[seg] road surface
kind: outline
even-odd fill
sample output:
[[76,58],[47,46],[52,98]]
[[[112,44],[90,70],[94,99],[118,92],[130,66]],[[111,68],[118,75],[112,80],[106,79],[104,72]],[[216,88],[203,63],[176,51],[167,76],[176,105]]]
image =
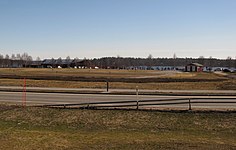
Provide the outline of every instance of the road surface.
[[[81,103],[102,102],[119,101],[142,100],[152,100],[163,99],[165,100],[179,98],[218,98],[218,99],[214,99],[208,100],[206,101],[220,101],[224,100],[219,98],[227,98],[225,97],[235,98],[234,100],[226,100],[228,101],[232,101],[236,102],[236,96],[220,96],[222,97],[216,96],[159,96],[155,95],[151,96],[147,95],[139,95],[138,97],[135,95],[118,95],[96,94],[76,94],[54,93],[38,93],[28,92],[26,95],[26,101],[27,105],[39,105],[60,104],[68,104]],[[12,103],[21,104],[22,102],[22,93],[20,92],[0,92],[0,103]],[[202,103],[204,104],[198,103],[200,104],[192,104],[192,108],[205,108],[216,109],[220,108],[225,109],[236,109],[236,103],[233,104],[229,103],[222,104],[222,103],[213,104],[211,103]],[[165,107],[176,108],[188,108],[188,104],[180,104],[180,105],[152,106],[147,106],[150,107],[157,107],[162,108],[160,107],[167,108]]]
[[[123,94],[134,94],[136,93],[136,89],[109,89],[108,93],[106,90],[107,89],[85,88],[61,88],[41,87],[26,87],[26,90],[29,92],[39,92],[48,93],[52,92],[65,93],[80,93],[78,94],[87,93],[93,93],[93,94],[97,93],[116,94],[116,93]],[[234,95],[236,96],[236,90],[150,90],[138,89],[139,93],[148,94],[154,94],[158,95],[159,94],[163,94],[190,95]],[[19,92],[23,90],[23,87],[15,86],[0,86],[0,91],[10,91]]]

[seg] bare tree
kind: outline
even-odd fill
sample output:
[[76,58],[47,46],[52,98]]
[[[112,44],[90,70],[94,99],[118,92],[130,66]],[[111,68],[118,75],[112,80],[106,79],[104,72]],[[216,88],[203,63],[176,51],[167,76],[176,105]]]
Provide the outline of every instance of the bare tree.
[[0,67],[3,67],[4,65],[4,56],[0,54]]
[[41,61],[40,57],[38,57],[37,56],[36,61]]
[[16,59],[18,60],[22,60],[22,58],[20,54],[16,54]]
[[5,56],[5,59],[10,59],[9,55],[7,53]]
[[70,60],[70,56],[68,56],[67,55],[66,60]]
[[173,59],[177,59],[177,56],[174,52]]
[[199,59],[204,59],[204,56],[199,56]]
[[75,65],[78,69],[79,63],[79,58],[77,56],[76,58],[74,58]]
[[234,66],[236,69],[236,57],[235,55]]
[[51,58],[51,64],[52,66],[50,67],[54,68],[55,66],[55,59],[53,58]]
[[29,65],[32,61],[33,60],[31,56],[27,55],[29,54],[25,52],[21,55],[21,59],[23,60],[24,66],[25,67],[29,66]]
[[198,61],[199,63],[204,65],[205,64],[205,60],[204,56],[199,56]]
[[70,66],[70,56],[67,56],[66,58],[67,68],[71,67]]
[[231,63],[232,57],[230,56],[228,56],[226,60],[227,66],[227,67],[231,67]]
[[57,65],[61,67],[62,67],[62,58],[60,56],[57,60]]
[[5,60],[3,62],[4,64],[3,65],[8,68],[9,66],[10,68],[10,62],[11,64],[10,58],[8,54],[5,55]]
[[16,58],[15,54],[12,54],[11,57],[12,60],[15,60]]
[[149,59],[153,59],[153,58],[152,54],[149,54],[147,58]]
[[27,60],[28,56],[28,53],[24,52],[21,56],[21,57],[23,60]]

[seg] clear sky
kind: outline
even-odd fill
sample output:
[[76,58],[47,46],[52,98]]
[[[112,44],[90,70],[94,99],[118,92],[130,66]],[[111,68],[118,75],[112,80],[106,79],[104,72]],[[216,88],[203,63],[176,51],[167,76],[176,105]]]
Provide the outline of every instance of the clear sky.
[[89,58],[110,56],[135,57],[146,57],[151,54],[155,57],[172,57],[175,52],[178,57],[197,57],[201,56],[208,57],[226,58],[228,56],[235,58],[236,54],[236,0],[0,0],[0,54],[7,54],[27,52],[34,57],[47,58],[55,57],[54,58],[70,56],[70,57]]

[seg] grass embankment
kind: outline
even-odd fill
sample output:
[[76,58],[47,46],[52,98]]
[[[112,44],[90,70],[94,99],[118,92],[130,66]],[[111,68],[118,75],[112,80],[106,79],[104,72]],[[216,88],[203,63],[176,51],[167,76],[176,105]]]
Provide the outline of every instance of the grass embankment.
[[[158,83],[131,83],[115,82],[111,82],[109,83],[109,87],[113,89],[135,89],[137,85],[139,89],[163,90],[235,90],[236,88],[236,80],[226,80],[228,81],[214,82],[178,82]],[[99,88],[106,89],[106,82],[90,82],[70,81],[65,81],[45,80],[28,80],[30,79],[26,80],[28,88],[29,87],[46,87],[67,88]],[[24,82],[23,81],[22,79],[0,79],[0,85],[3,86],[22,86]]]
[[182,149],[236,149],[236,113],[194,113],[184,112],[180,113],[149,111],[136,111],[114,110],[89,110],[67,109],[33,108],[31,107],[23,109],[19,107],[12,106],[0,105],[0,149],[82,149]]
[[222,75],[211,73],[188,73],[168,71],[158,71],[136,70],[106,70],[84,69],[44,69],[20,68],[15,69],[9,68],[7,69],[0,69],[0,75],[5,75],[6,78],[0,80],[0,85],[5,86],[22,86],[23,82],[21,79],[15,79],[21,77],[22,78],[27,77],[32,79],[27,79],[27,86],[34,87],[53,87],[76,88],[106,88],[106,80],[112,80],[110,83],[110,88],[135,89],[137,85],[141,89],[166,90],[232,90],[236,89],[236,79],[230,79]]
[[98,78],[113,79],[118,78],[127,79],[138,78],[142,79],[151,78],[178,79],[200,79],[198,80],[205,79],[225,79],[224,77],[219,75],[207,73],[193,73],[185,72],[169,71],[165,71],[143,70],[127,70],[105,69],[67,69],[69,68],[64,69],[60,69],[56,68],[52,69],[44,68],[0,68],[0,75],[18,76],[25,77],[71,77],[94,78],[94,79]]
[[156,72],[155,71],[137,70],[125,70],[105,69],[78,69],[60,68],[62,69],[55,68],[51,69],[47,68],[1,68],[0,70],[0,74],[14,75],[25,76],[36,76],[34,77],[41,76],[60,76],[79,77],[105,77],[110,78],[129,77],[133,77],[152,76],[156,74]]

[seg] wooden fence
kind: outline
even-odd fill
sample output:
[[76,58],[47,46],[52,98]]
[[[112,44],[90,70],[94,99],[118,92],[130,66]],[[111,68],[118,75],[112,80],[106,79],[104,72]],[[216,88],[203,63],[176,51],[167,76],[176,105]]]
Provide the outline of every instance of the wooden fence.
[[233,104],[230,106],[234,106],[235,104],[235,110],[236,108],[236,98],[179,98],[177,99],[162,99],[142,100],[130,100],[116,101],[112,101],[92,102],[85,103],[67,104],[57,104],[47,105],[43,105],[43,107],[61,107],[66,108],[71,107],[75,107],[87,109],[107,108],[127,108],[140,109],[140,107],[150,106],[151,107],[155,107],[160,106],[158,107],[165,106],[173,106],[186,105],[189,111],[190,110],[191,110],[193,106],[191,105],[196,104],[217,104],[219,107],[221,103],[222,104]]

